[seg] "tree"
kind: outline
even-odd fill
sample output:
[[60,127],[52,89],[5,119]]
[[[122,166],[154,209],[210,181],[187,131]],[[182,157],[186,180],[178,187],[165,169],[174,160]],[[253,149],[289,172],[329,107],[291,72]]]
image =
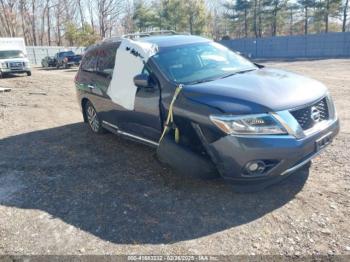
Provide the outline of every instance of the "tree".
[[186,13],[188,21],[189,30],[191,34],[202,34],[205,30],[206,22],[207,12],[204,0],[188,0],[185,4],[187,8],[186,7],[187,12]]
[[291,3],[287,5],[287,7],[289,15],[289,34],[292,35],[293,35],[294,20],[295,14],[299,9],[299,6],[298,5],[294,3]]
[[347,17],[349,2],[349,0],[345,0],[343,7],[343,11],[342,26],[342,32],[345,32],[346,31]]
[[336,17],[340,13],[341,7],[341,0],[324,0],[318,3],[317,2],[318,9],[320,13],[323,18],[324,25],[325,27],[324,31],[327,33],[329,30],[329,18],[332,17]]
[[78,29],[75,24],[71,22],[67,22],[65,25],[65,32],[64,36],[65,38],[68,42],[70,46],[73,46],[75,41],[77,38],[78,33]]
[[82,27],[79,30],[78,28],[77,37],[75,40],[75,44],[79,46],[88,46],[94,44],[99,38],[99,36],[95,34],[94,30],[92,28],[88,23],[84,23]]
[[242,16],[243,17],[244,25],[244,36],[247,37],[248,35],[248,10],[249,10],[251,6],[250,1],[246,0],[236,0],[236,5],[235,3],[234,7],[238,15],[237,17],[239,20]]
[[309,13],[309,9],[315,7],[315,0],[298,0],[299,5],[300,5],[304,12],[304,33],[305,35],[308,34],[308,27]]
[[164,28],[170,30],[181,31],[185,31],[188,23],[186,16],[186,8],[185,1],[181,0],[161,0],[162,14],[163,14],[164,22]]
[[84,12],[82,4],[82,1],[81,0],[77,0],[77,4],[80,16],[81,24],[82,28],[84,26],[85,22]]
[[149,6],[146,5],[143,0],[136,0],[138,1],[134,1],[134,12],[133,19],[135,24],[138,29],[138,30],[143,31],[147,30],[148,28],[152,26],[154,18],[154,15]]
[[98,17],[100,30],[100,37],[105,38],[108,31],[111,34],[112,29],[115,24],[116,20],[120,15],[122,13],[123,9],[124,0],[96,0],[97,2]]
[[78,45],[79,46],[88,46],[94,44],[99,38],[99,36],[95,34],[94,29],[93,31],[91,27],[88,23],[84,23],[82,27],[78,28],[75,23],[69,22],[68,21],[65,25],[65,32],[64,36],[65,38],[68,42],[70,46]]
[[261,0],[254,0],[253,11],[253,30],[256,38],[261,36]]
[[271,31],[272,36],[276,36],[277,32],[277,26],[279,15],[281,10],[285,8],[287,1],[285,0],[265,0],[264,5],[266,7],[268,7],[271,18],[272,23],[271,24]]

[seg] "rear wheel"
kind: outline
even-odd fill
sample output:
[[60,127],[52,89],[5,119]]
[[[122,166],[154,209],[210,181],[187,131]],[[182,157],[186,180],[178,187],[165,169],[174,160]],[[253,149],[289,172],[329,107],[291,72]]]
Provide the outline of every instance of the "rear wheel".
[[99,134],[104,133],[104,130],[101,124],[101,122],[95,109],[90,101],[87,101],[85,104],[84,111],[87,121],[91,130],[95,133]]

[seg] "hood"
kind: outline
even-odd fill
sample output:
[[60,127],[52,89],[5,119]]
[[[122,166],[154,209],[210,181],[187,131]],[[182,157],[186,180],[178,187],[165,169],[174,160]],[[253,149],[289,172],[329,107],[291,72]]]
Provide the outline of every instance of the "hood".
[[265,68],[243,73],[236,74],[229,77],[203,83],[185,86],[183,93],[187,99],[216,108],[224,113],[241,114],[246,114],[285,110],[301,106],[313,102],[326,94],[327,88],[321,83],[317,81],[297,74],[275,69],[269,69]]

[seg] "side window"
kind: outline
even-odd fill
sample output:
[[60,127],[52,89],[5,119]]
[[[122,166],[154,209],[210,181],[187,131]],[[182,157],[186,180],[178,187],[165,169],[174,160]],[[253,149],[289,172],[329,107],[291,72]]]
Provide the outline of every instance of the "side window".
[[95,50],[86,54],[83,58],[82,65],[81,64],[81,69],[86,72],[94,72],[96,71],[96,67],[98,58],[96,50]]
[[115,60],[117,49],[119,45],[115,45],[111,46],[108,46],[103,48],[99,50],[98,57],[99,57],[97,65],[97,73],[103,76],[108,78],[112,78],[112,76],[115,64]]

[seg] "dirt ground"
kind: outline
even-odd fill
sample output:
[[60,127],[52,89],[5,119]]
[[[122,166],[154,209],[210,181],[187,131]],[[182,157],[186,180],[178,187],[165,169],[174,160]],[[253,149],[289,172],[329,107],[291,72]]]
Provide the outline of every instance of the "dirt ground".
[[298,72],[320,80],[328,85],[335,102],[341,122],[341,131],[334,143],[315,159],[310,172],[300,171],[282,182],[261,192],[242,194],[233,192],[231,186],[219,180],[207,181],[180,177],[158,163],[154,156],[153,150],[145,146],[119,138],[111,134],[99,136],[92,134],[82,122],[82,117],[77,104],[73,82],[75,70],[48,70],[34,69],[31,77],[23,76],[0,79],[0,87],[12,87],[12,92],[0,93],[0,254],[172,254],[211,255],[280,254],[300,255],[319,254],[350,254],[350,90],[350,60],[322,60],[295,62],[271,62],[264,65]]

